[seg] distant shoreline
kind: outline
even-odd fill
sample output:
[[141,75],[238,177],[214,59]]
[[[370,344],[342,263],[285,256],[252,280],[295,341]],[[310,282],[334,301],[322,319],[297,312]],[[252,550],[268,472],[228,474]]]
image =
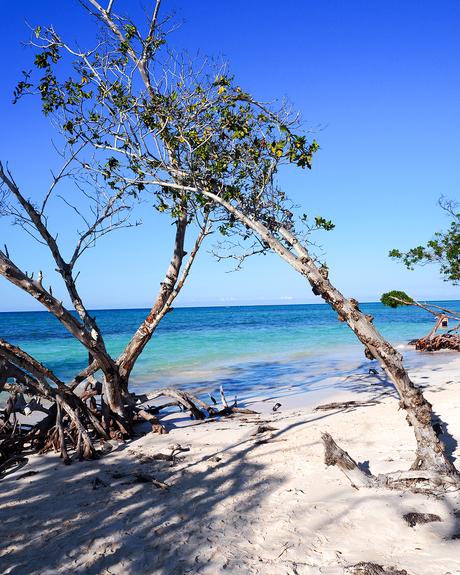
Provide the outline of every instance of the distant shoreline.
[[[242,303],[203,305],[179,305],[173,306],[173,309],[195,309],[199,310],[208,309],[251,308],[260,307],[282,307],[321,306],[330,307],[329,304],[322,302],[318,303],[312,302],[307,302],[301,303],[298,302],[294,303],[260,303],[246,304]],[[91,312],[137,311],[149,311],[151,307],[120,307],[108,308],[102,307],[100,308],[89,308],[90,313]],[[29,310],[0,310],[0,314],[33,313],[50,313],[44,309],[31,309]],[[460,303],[460,299],[425,299],[419,298],[419,301],[430,303],[449,303],[456,302]],[[363,305],[369,305],[380,304],[380,301],[359,301]]]

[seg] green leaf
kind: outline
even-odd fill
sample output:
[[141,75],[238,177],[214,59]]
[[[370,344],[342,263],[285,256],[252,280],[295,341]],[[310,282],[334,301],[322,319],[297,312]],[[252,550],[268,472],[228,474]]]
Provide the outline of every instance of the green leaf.
[[412,305],[415,301],[408,294],[403,291],[397,290],[393,290],[382,294],[380,300],[382,304],[389,307],[394,308],[407,305]]

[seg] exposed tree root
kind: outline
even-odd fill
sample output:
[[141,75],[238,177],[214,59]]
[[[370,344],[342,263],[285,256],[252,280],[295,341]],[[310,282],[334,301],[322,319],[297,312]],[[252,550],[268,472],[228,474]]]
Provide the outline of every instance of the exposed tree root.
[[430,352],[444,350],[451,350],[460,352],[460,335],[447,333],[445,334],[441,334],[431,337],[424,337],[420,339],[409,342],[414,345],[416,350]]
[[[256,414],[253,410],[238,408],[236,402],[229,406],[222,389],[223,403],[221,408],[216,405],[210,406],[190,393],[172,388],[167,388],[143,395],[128,395],[128,403],[125,407],[130,416],[130,420],[125,420],[110,412],[104,400],[103,387],[98,381],[89,381],[80,396],[65,387],[60,391],[46,386],[43,391],[37,388],[35,381],[29,378],[22,385],[4,383],[4,388],[10,392],[10,397],[0,419],[0,468],[16,458],[26,450],[42,453],[53,451],[59,453],[64,463],[69,464],[75,459],[91,459],[97,457],[105,450],[103,446],[106,439],[121,439],[133,436],[133,424],[140,421],[147,421],[151,426],[151,432],[163,434],[168,432],[157,416],[162,409],[176,407],[188,412],[193,419],[200,420],[237,414]],[[16,413],[24,414],[37,409],[44,411],[46,416],[33,426],[18,425]],[[175,400],[162,405],[144,407],[143,403],[160,397],[166,397]],[[23,395],[41,395],[49,403],[49,407],[43,408],[35,398],[27,402]],[[14,371],[15,375],[20,375],[20,371]]]
[[422,493],[439,494],[454,489],[460,489],[460,477],[456,472],[448,473],[434,469],[415,469],[384,474],[374,475],[368,470],[359,465],[350,455],[336,444],[330,434],[323,432],[322,437],[325,450],[325,465],[330,466],[337,466],[348,479],[353,487],[357,489],[364,488],[382,488],[410,490],[414,492]]
[[167,429],[162,425],[157,417],[148,411],[143,409],[139,409],[137,413],[138,418],[142,419],[150,423],[153,433],[166,434],[168,433]]

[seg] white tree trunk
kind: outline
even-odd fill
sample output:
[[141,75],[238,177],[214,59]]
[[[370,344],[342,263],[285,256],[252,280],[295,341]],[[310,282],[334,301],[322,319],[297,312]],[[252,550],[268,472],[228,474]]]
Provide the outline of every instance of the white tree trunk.
[[307,250],[292,233],[284,229],[277,230],[287,244],[289,248],[270,230],[261,223],[252,219],[225,200],[213,193],[201,190],[201,193],[223,207],[245,225],[255,232],[268,246],[308,280],[315,294],[321,296],[338,314],[340,319],[346,321],[361,342],[380,363],[395,386],[400,398],[400,406],[406,411],[408,423],[413,427],[417,445],[416,456],[412,469],[423,470],[431,470],[444,475],[457,475],[457,471],[446,455],[444,446],[437,436],[432,426],[433,414],[431,404],[425,399],[421,390],[414,385],[404,367],[402,355],[388,342],[381,335],[372,323],[372,319],[361,312],[356,301],[345,298],[330,282],[327,274],[317,266]]

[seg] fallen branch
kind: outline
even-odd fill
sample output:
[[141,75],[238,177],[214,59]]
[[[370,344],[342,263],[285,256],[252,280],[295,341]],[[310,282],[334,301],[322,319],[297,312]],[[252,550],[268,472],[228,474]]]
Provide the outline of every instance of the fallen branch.
[[[226,400],[222,389],[221,393],[222,401],[224,407],[220,410],[213,406],[207,404],[192,394],[187,392],[172,388],[164,388],[154,392],[132,396],[136,406],[142,405],[142,404],[160,397],[171,397],[176,401],[171,405],[176,405],[180,406],[186,410],[191,412],[192,417],[198,420],[203,420],[207,416],[213,418],[223,416],[229,416],[235,414],[243,414],[252,415],[258,413],[254,411],[246,408],[240,408],[235,405],[230,406]],[[169,406],[169,403],[164,406]]]
[[338,446],[329,433],[322,433],[322,438],[325,450],[325,464],[328,466],[337,466],[351,482],[352,486],[358,489],[361,487],[373,487],[377,486],[375,477],[363,470],[349,454]]
[[325,465],[330,466],[337,466],[348,479],[354,488],[372,488],[409,489],[414,492],[436,494],[444,492],[450,489],[460,489],[460,480],[458,474],[449,474],[441,473],[435,469],[426,470],[422,469],[413,469],[406,471],[399,471],[375,476],[368,470],[359,465],[349,454],[336,444],[330,434],[322,432],[322,438],[325,450]]
[[161,481],[148,474],[139,472],[134,475],[136,481],[142,483],[150,483],[154,485],[156,487],[165,490],[169,490],[170,486],[164,482]]
[[385,568],[382,566],[374,563],[368,562],[361,562],[357,564],[346,568],[346,573],[349,573],[351,575],[411,575],[405,570],[400,570],[393,567]]
[[362,407],[376,405],[380,402],[375,400],[365,401],[360,401],[350,400],[352,401],[338,402],[334,402],[320,405],[314,408],[314,411],[324,411],[354,408],[357,407]]

